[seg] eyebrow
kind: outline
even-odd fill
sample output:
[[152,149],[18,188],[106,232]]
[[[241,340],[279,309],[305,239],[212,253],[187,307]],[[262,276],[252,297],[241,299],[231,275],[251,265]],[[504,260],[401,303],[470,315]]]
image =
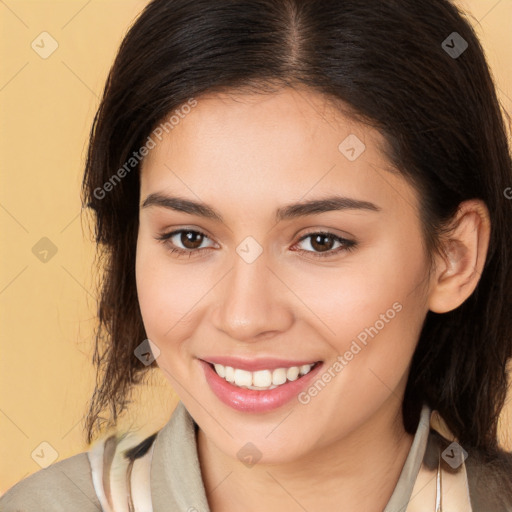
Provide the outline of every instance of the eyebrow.
[[[333,195],[328,197],[320,199],[314,199],[287,205],[276,210],[275,219],[277,222],[285,220],[332,211],[347,210],[363,210],[377,212],[381,211],[381,208],[373,203],[337,195]],[[152,206],[161,207],[210,219],[223,223],[224,221],[220,213],[216,212],[213,208],[206,204],[189,200],[181,197],[164,195],[160,193],[153,193],[148,195],[140,207],[145,208]]]

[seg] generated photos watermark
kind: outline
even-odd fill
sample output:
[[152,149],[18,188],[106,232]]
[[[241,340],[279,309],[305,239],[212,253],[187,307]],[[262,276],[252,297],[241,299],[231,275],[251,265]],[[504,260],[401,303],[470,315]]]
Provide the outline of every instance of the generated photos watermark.
[[165,133],[170,133],[191,111],[193,107],[197,106],[197,100],[191,98],[178,109],[177,109],[163,122],[158,125],[147,138],[145,144],[140,147],[138,151],[134,151],[131,157],[100,187],[95,188],[93,192],[95,198],[101,200],[105,198],[107,194],[113,190],[115,186],[141,162],[157,144],[156,139],[161,142]]
[[325,386],[343,370],[354,358],[358,354],[368,345],[369,338],[373,339],[390,321],[394,319],[399,312],[404,308],[400,302],[396,302],[384,313],[380,314],[379,319],[371,326],[364,329],[353,339],[349,348],[344,354],[338,355],[334,363],[327,368],[308,389],[298,394],[298,400],[301,404],[306,405],[325,388]]

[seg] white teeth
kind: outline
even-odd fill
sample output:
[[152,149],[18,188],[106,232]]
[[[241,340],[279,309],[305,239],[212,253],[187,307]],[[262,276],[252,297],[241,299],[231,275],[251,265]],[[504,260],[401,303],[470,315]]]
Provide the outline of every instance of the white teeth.
[[225,376],[224,378],[229,382],[233,383],[235,379],[234,374],[234,369],[231,367],[227,366],[226,368],[225,366]]
[[293,381],[297,379],[299,375],[300,369],[297,367],[290,367],[292,368],[288,368],[286,376],[288,380]]
[[275,388],[278,386],[273,385],[266,387],[251,386],[253,385],[249,386],[247,386],[248,389],[257,390],[270,390]]
[[308,374],[311,369],[313,365],[306,364],[308,365],[302,365],[300,368],[300,375],[302,376]]
[[269,370],[262,370],[253,372],[252,377],[253,385],[258,387],[263,388],[269,387],[272,383],[272,372]]
[[251,372],[245,370],[239,369],[235,369],[234,374],[234,381],[236,385],[240,387],[252,385],[252,376]]
[[225,367],[219,364],[215,364],[214,366],[216,371],[218,375],[224,378],[226,376]]
[[272,376],[272,382],[274,385],[278,385],[283,384],[286,382],[286,369],[284,368],[278,368],[273,371]]
[[310,372],[314,364],[308,364],[300,366],[296,366],[287,368],[279,368],[272,370],[260,370],[253,372],[248,371],[218,364],[214,364],[214,369],[219,376],[239,387],[243,387],[255,390],[269,390],[281,385],[289,381],[295,381],[301,376],[305,375]]

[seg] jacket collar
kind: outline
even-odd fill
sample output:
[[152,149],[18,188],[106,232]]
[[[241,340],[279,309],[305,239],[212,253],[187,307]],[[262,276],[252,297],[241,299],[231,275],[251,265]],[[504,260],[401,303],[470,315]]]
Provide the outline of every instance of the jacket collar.
[[[151,466],[151,493],[154,512],[162,512],[173,510],[210,512],[203,483],[198,458],[194,420],[180,400],[167,424],[159,432],[156,438]],[[408,455],[396,486],[384,512],[405,512],[411,498],[416,481],[421,468],[429,437],[431,414],[430,407],[423,405],[418,426]],[[432,506],[429,510],[435,510]]]
[[153,512],[166,512],[170,510],[210,512],[202,479],[197,451],[194,420],[180,400],[169,421],[159,432],[156,438],[151,467],[151,492],[153,508]]

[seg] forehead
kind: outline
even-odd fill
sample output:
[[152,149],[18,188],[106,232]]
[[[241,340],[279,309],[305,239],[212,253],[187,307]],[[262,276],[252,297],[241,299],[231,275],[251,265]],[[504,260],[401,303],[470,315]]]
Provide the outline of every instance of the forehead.
[[285,88],[276,94],[212,94],[198,97],[196,105],[158,139],[154,137],[156,145],[143,160],[141,178],[141,198],[150,193],[168,190],[188,195],[195,194],[206,201],[205,194],[215,203],[222,197],[225,204],[235,204],[231,200],[243,200],[246,208],[253,204],[257,208],[266,199],[273,202],[288,195],[291,200],[314,194],[338,193],[372,201],[383,200],[396,205],[396,195],[411,206],[415,202],[414,193],[399,173],[394,170],[384,155],[385,139],[377,130],[357,122],[339,109],[323,95],[310,90]]
[[[298,159],[304,155],[328,149],[337,151],[341,136],[357,132],[364,139],[372,137],[377,145],[385,142],[378,132],[358,124],[338,109],[325,96],[308,89],[299,89],[285,88],[273,94],[255,93],[228,93],[208,94],[198,97],[196,106],[188,110],[187,114],[175,118],[172,126],[161,125],[165,130],[159,138],[158,148],[150,153],[146,159],[144,167],[151,166],[156,159],[166,158],[165,152],[173,154],[169,157],[186,156],[189,161],[208,152],[220,157],[226,148],[232,157],[234,148],[243,148],[246,160],[257,154],[259,160],[279,156],[282,164],[284,159]],[[197,150],[191,155],[181,150],[186,147],[193,147]]]

